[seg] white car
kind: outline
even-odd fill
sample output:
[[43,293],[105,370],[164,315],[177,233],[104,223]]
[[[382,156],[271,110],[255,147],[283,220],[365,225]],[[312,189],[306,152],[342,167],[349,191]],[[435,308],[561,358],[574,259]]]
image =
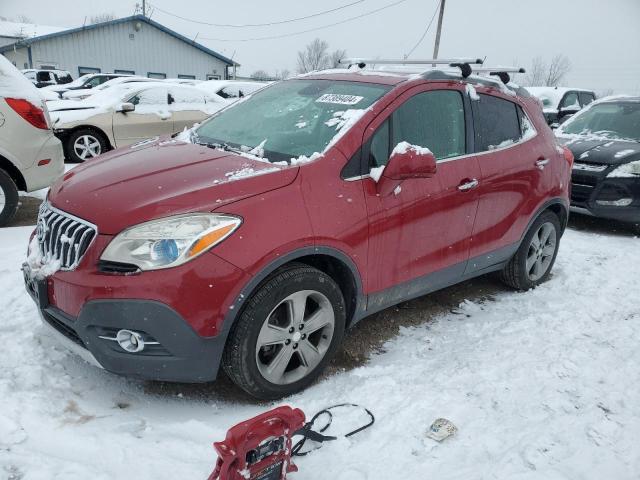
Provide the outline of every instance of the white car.
[[268,85],[269,83],[253,81],[227,80],[208,80],[197,84],[196,87],[215,95],[229,102],[232,102],[247,95],[251,94],[258,90],[259,90]]
[[69,83],[56,85],[44,86],[43,89],[57,93],[60,97],[65,92],[71,90],[94,88],[112,79],[127,76],[133,76],[129,74],[101,73],[96,73],[94,74],[86,74]]
[[[75,100],[82,100],[101,91],[111,87],[115,85],[119,85],[124,83],[141,82],[158,81],[145,77],[132,76],[130,77],[126,76],[124,77],[119,77],[109,80],[94,88],[78,89],[69,90],[63,93],[62,94],[62,99]],[[59,98],[55,99],[59,101]]]
[[16,213],[19,204],[18,195],[19,190],[30,192],[50,186],[64,171],[62,144],[53,134],[46,105],[37,88],[4,57],[0,54],[0,226],[7,225]]
[[176,133],[204,120],[211,114],[228,105],[224,100],[191,86],[172,84],[160,81],[124,83],[105,89],[84,100],[61,100],[54,102],[48,102],[55,133],[63,143],[67,160],[81,162],[95,157],[106,151],[138,142],[149,138]]

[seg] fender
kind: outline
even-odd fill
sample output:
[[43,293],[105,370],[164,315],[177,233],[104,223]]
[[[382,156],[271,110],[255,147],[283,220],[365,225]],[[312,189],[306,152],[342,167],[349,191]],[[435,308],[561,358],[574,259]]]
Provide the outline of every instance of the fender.
[[523,240],[525,236],[535,221],[544,211],[548,210],[550,206],[556,205],[560,205],[563,210],[565,214],[564,222],[560,218],[561,224],[561,236],[564,231],[568,223],[569,213],[569,205],[567,200],[561,197],[556,197],[546,201],[540,206],[536,212],[530,219],[525,229],[524,230],[518,243],[518,248]]
[[297,249],[279,257],[265,267],[246,284],[243,287],[232,304],[233,308],[229,309],[224,318],[218,337],[223,336],[226,343],[226,338],[246,302],[250,299],[251,295],[263,281],[280,267],[297,259],[312,255],[323,255],[332,257],[340,261],[348,267],[356,283],[356,306],[354,310],[353,319],[362,318],[366,305],[366,299],[363,292],[361,277],[356,265],[350,257],[344,252],[333,247],[323,246],[310,246]]

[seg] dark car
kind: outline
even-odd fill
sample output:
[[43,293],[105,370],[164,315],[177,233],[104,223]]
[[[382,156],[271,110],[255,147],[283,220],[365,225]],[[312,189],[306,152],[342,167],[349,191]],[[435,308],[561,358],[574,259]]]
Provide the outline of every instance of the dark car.
[[631,223],[637,231],[640,220],[640,97],[611,97],[597,102],[568,121],[557,130],[557,137],[573,152],[575,159],[572,174],[571,206],[573,211],[594,216],[618,220]]
[[565,121],[595,100],[596,96],[594,91],[574,88],[556,87],[526,87],[527,90],[541,101],[544,115],[548,125],[553,127],[557,126]]

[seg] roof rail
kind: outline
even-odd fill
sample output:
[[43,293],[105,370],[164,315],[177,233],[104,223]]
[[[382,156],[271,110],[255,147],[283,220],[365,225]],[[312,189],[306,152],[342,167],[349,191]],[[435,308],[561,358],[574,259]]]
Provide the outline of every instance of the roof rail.
[[509,73],[526,73],[525,69],[521,67],[486,67],[482,66],[484,67],[473,68],[473,73],[488,73],[492,76],[497,76],[504,84],[508,84],[511,79]]
[[369,65],[430,65],[434,66],[439,65],[447,65],[451,67],[455,67],[460,68],[463,77],[466,78],[472,73],[471,65],[483,65],[483,59],[477,58],[463,58],[441,59],[376,59],[354,58],[346,58],[339,61],[340,64],[347,64],[349,68],[355,65],[362,69]]

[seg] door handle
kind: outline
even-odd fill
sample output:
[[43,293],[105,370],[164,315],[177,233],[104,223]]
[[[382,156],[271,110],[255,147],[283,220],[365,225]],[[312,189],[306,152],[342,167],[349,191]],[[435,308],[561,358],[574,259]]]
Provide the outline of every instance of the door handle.
[[469,180],[465,180],[458,186],[458,190],[461,191],[467,191],[476,188],[479,184],[478,180],[476,179],[473,179]]
[[549,159],[544,158],[540,158],[542,159],[538,159],[535,163],[535,166],[540,170],[544,170],[545,166],[549,163]]

